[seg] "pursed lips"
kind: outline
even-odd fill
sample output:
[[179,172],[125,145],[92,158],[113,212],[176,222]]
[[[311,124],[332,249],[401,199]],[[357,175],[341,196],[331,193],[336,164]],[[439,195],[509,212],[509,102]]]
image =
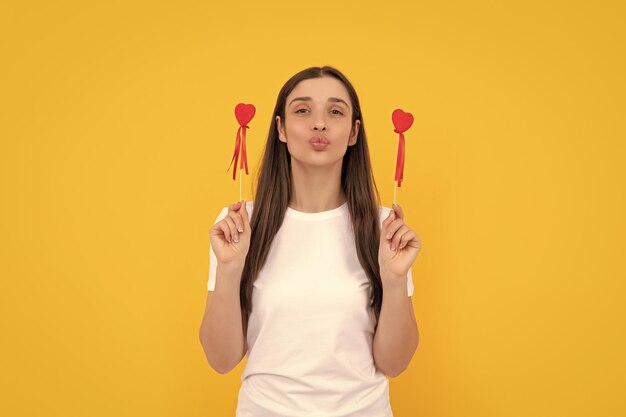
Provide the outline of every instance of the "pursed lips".
[[324,137],[320,136],[314,136],[308,141],[311,143],[316,143],[329,144],[329,140]]

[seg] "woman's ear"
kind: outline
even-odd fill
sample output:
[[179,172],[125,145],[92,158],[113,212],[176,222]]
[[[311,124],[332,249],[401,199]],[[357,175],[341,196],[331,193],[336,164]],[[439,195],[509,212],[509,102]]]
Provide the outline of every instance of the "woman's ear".
[[352,133],[349,139],[348,146],[352,146],[355,145],[357,140],[359,128],[360,126],[360,120],[357,119],[355,122],[355,125],[353,129],[352,128]]
[[284,125],[283,127],[280,120],[280,116],[277,115],[276,118],[276,122],[278,130],[279,136],[279,140],[282,142],[286,143],[286,136],[284,130]]

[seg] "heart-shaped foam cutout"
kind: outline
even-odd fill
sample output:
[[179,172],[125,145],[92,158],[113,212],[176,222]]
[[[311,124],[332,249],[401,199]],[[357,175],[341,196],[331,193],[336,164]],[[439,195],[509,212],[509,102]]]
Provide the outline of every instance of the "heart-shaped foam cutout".
[[240,125],[244,126],[251,121],[255,114],[255,108],[253,104],[249,104],[239,103],[235,108],[235,112],[236,118]]
[[392,114],[392,119],[395,129],[397,133],[402,133],[408,130],[412,126],[414,119],[413,115],[400,109],[395,109]]

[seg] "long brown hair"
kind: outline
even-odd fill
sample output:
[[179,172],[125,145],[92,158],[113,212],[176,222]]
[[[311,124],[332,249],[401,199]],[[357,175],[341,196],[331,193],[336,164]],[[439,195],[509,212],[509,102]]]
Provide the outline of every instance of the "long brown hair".
[[292,194],[291,173],[291,159],[286,143],[279,140],[276,116],[280,116],[281,121],[285,120],[286,99],[295,86],[302,80],[327,76],[333,77],[341,81],[348,91],[352,104],[352,134],[357,118],[360,123],[356,144],[349,146],[343,158],[341,174],[341,186],[347,198],[358,258],[371,283],[370,292],[370,308],[374,309],[377,323],[379,317],[382,300],[382,285],[378,262],[378,251],[380,235],[380,218],[379,212],[380,198],[373,176],[365,130],[358,97],[352,85],[340,71],[330,66],[306,68],[290,78],[280,90],[272,117],[271,124],[258,174],[251,225],[251,236],[250,247],[242,273],[240,289],[240,300],[245,329],[252,310],[252,296],[253,284],[267,257],[271,244],[283,221]]

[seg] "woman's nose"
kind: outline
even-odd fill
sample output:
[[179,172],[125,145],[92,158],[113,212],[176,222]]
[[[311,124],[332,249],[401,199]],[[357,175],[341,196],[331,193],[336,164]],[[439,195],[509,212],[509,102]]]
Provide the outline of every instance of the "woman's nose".
[[314,130],[318,131],[322,131],[326,130],[326,121],[325,116],[323,111],[319,111],[321,112],[316,112],[316,113],[312,119],[313,125]]

